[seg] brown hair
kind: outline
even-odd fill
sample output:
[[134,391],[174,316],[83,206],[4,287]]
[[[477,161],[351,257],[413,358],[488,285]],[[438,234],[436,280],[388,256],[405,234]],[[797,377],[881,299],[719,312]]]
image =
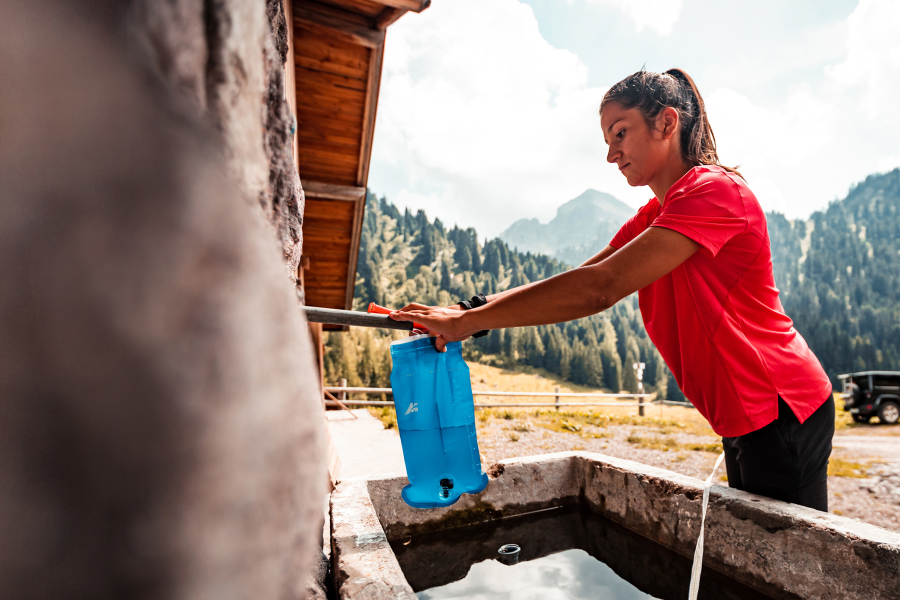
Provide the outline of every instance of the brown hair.
[[627,77],[610,88],[604,96],[600,105],[600,113],[609,102],[616,102],[626,108],[637,108],[649,126],[654,127],[653,121],[665,107],[672,107],[678,112],[681,125],[680,138],[682,157],[691,165],[715,165],[740,175],[737,169],[720,164],[716,148],[715,137],[707,116],[703,99],[691,77],[683,69],[673,68],[661,74],[642,70]]

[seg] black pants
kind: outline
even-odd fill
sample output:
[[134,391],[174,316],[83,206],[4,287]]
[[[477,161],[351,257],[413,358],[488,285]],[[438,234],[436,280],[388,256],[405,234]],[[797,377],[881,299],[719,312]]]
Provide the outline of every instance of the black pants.
[[728,479],[730,487],[827,512],[827,469],[834,431],[835,403],[830,394],[826,402],[801,425],[788,405],[779,396],[778,403],[778,418],[767,426],[739,437],[722,438]]

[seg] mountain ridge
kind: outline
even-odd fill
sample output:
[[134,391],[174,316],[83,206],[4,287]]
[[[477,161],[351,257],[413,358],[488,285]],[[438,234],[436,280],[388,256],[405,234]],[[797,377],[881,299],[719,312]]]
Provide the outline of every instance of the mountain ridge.
[[525,218],[517,220],[498,236],[511,247],[521,251],[548,255],[573,265],[579,264],[603,249],[625,221],[635,213],[634,209],[609,194],[592,189],[588,190],[559,206],[553,219],[545,224],[534,218]]

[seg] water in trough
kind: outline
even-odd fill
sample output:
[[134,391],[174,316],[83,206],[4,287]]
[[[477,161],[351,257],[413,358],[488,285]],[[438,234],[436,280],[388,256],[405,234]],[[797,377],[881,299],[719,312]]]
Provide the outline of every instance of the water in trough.
[[[688,597],[691,566],[690,560],[589,511],[576,507],[563,507],[500,520],[409,537],[391,543],[406,578],[421,600],[480,599],[550,600],[575,599],[633,600],[651,598],[662,600],[682,600]],[[769,597],[709,568],[703,568],[699,598],[709,600],[763,600]],[[516,565],[504,564],[498,549],[507,544],[515,544],[521,547]]]

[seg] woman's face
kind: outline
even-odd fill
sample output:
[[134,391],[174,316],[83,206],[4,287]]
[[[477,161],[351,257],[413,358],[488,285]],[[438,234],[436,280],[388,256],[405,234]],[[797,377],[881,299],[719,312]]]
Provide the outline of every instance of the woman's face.
[[672,134],[665,135],[667,111],[663,110],[657,118],[657,127],[650,128],[637,108],[625,108],[617,102],[609,102],[604,108],[601,114],[601,122],[604,138],[609,147],[607,161],[616,164],[630,186],[642,186],[649,185],[670,159]]

